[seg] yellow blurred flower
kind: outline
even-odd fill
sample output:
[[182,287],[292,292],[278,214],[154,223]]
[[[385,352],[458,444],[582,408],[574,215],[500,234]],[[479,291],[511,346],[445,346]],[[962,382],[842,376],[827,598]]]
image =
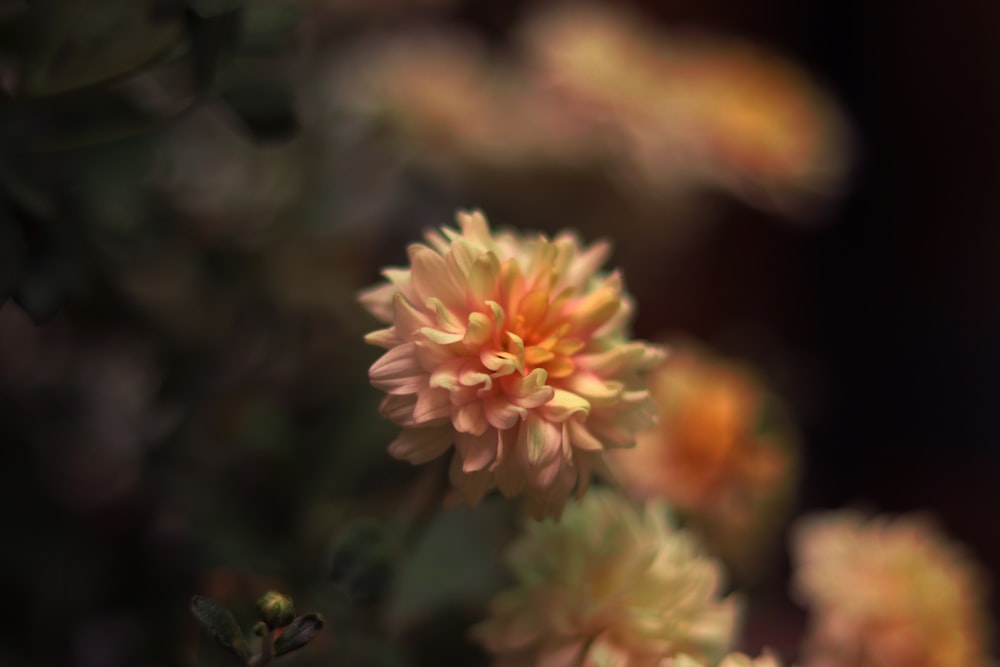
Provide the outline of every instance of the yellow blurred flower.
[[752,570],[757,545],[775,527],[792,489],[795,476],[795,437],[776,400],[746,368],[713,357],[688,343],[674,348],[670,357],[653,372],[649,386],[659,419],[657,424],[639,435],[636,448],[613,453],[613,464],[626,491],[637,498],[662,497],[693,519],[713,551]]
[[851,146],[847,127],[835,104],[795,65],[762,49],[737,42],[690,35],[661,33],[636,16],[601,5],[566,5],[541,15],[528,25],[523,36],[533,63],[552,91],[589,117],[604,139],[618,142],[623,178],[647,193],[669,192],[698,183],[714,184],[758,206],[792,211],[837,192],[845,175]]
[[626,330],[632,309],[619,273],[598,272],[610,249],[603,241],[584,249],[575,235],[564,233],[551,240],[543,236],[523,238],[510,233],[492,234],[482,213],[458,213],[459,230],[444,228],[409,248],[410,268],[385,270],[387,281],[364,292],[360,298],[369,311],[390,327],[369,334],[365,340],[388,350],[370,369],[371,383],[388,394],[381,406],[382,414],[404,428],[388,449],[393,456],[415,463],[424,463],[452,451],[451,480],[468,504],[474,505],[495,485],[509,498],[523,493],[532,516],[558,515],[573,487],[582,495],[593,469],[603,470],[603,450],[631,446],[636,432],[651,424],[652,410],[643,375],[663,358],[659,349],[628,339]]
[[[663,503],[653,503],[640,513],[622,497],[604,489],[592,491],[578,503],[570,504],[561,520],[527,525],[525,533],[511,545],[505,557],[515,579],[515,587],[498,595],[491,604],[489,618],[473,628],[473,634],[495,657],[497,667],[525,667],[539,665],[550,667],[651,667],[671,665],[666,659],[684,654],[694,660],[716,661],[732,643],[739,611],[732,596],[721,600],[722,570],[715,561],[701,554],[689,537],[672,526]],[[680,657],[674,667],[686,667]]]
[[949,542],[928,521],[916,516],[870,518],[856,512],[842,511],[803,519],[793,534],[792,545],[797,567],[793,588],[812,611],[812,623],[805,647],[803,666],[810,667],[926,667],[963,666],[982,667],[989,663],[986,612],[982,574],[959,546]]
[[742,653],[733,653],[724,658],[718,667],[781,667],[781,663],[772,653],[765,651],[763,655],[755,659],[748,656]]
[[[763,655],[755,659],[741,653],[732,653],[723,658],[717,667],[781,667],[781,662],[771,653],[766,650]],[[667,658],[658,663],[655,667],[711,667],[707,663],[694,659],[687,655],[680,655],[673,658]]]

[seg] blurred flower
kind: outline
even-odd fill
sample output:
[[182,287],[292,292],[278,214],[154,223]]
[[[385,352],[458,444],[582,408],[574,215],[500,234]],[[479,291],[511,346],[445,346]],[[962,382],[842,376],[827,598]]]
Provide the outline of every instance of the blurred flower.
[[651,375],[649,387],[659,418],[655,426],[639,434],[637,448],[614,452],[611,458],[626,491],[637,498],[663,497],[692,519],[713,551],[739,564],[736,569],[754,569],[756,553],[781,517],[795,479],[796,440],[777,399],[769,395],[749,370],[713,357],[691,345],[680,345]]
[[505,555],[516,582],[514,588],[498,595],[492,603],[490,618],[473,628],[473,634],[495,656],[498,667],[545,665],[549,667],[628,667],[666,665],[685,667],[690,660],[663,661],[685,653],[689,658],[714,662],[724,653],[733,638],[739,610],[733,597],[720,600],[722,570],[714,560],[701,555],[688,536],[672,527],[663,504],[653,503],[640,513],[622,497],[606,490],[594,490],[579,502],[570,505],[561,520],[527,525],[525,534],[512,544]]
[[650,194],[703,183],[716,185],[759,206],[797,212],[801,204],[836,193],[846,170],[848,147],[846,126],[833,102],[794,65],[762,49],[730,41],[660,33],[638,17],[602,6],[570,5],[541,15],[524,30],[524,41],[541,77],[555,93],[589,115],[594,126],[619,147],[623,177]]
[[918,516],[870,518],[855,512],[843,511],[803,519],[793,534],[792,545],[797,566],[794,588],[813,613],[812,627],[805,646],[805,667],[935,667],[947,665],[988,665],[987,626],[982,574],[960,547],[947,541],[934,527]]
[[[754,659],[742,653],[732,653],[723,658],[717,667],[781,667],[780,662],[771,653],[766,651],[761,657]],[[673,658],[668,658],[657,663],[656,667],[710,667],[705,663],[685,655],[680,655]]]
[[589,137],[593,129],[583,117],[555,103],[519,71],[488,58],[485,46],[468,34],[432,33],[379,41],[359,50],[343,93],[344,101],[354,112],[391,128],[418,159],[447,173],[460,173],[472,166],[513,171],[540,164],[577,169],[598,159]]
[[718,667],[780,667],[781,663],[774,655],[767,651],[763,655],[755,659],[741,653],[733,653],[724,658]]
[[475,505],[493,485],[509,498],[524,493],[532,516],[558,515],[572,488],[584,493],[592,469],[603,469],[603,450],[632,445],[636,432],[650,424],[652,411],[642,375],[663,357],[658,349],[627,338],[626,330],[632,309],[619,273],[598,273],[610,249],[603,241],[584,250],[575,235],[523,238],[510,233],[492,234],[482,213],[458,213],[459,232],[449,228],[427,234],[427,244],[410,245],[410,269],[386,269],[387,282],[363,292],[360,300],[375,317],[392,326],[367,335],[367,342],[389,349],[370,369],[372,384],[388,393],[381,406],[382,414],[404,428],[390,447],[390,454],[413,463],[428,462],[455,448],[450,478],[468,504]]

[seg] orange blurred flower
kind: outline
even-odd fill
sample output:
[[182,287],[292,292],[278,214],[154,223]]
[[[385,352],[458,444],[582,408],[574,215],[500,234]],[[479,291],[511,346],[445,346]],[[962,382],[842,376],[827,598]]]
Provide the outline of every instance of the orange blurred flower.
[[712,549],[734,560],[753,558],[758,541],[767,535],[785,503],[795,477],[795,439],[789,424],[781,418],[780,406],[748,369],[714,358],[690,345],[683,345],[673,350],[671,356],[652,373],[649,387],[659,418],[657,424],[639,435],[636,448],[614,453],[613,462],[625,490],[637,498],[662,497],[693,518]]

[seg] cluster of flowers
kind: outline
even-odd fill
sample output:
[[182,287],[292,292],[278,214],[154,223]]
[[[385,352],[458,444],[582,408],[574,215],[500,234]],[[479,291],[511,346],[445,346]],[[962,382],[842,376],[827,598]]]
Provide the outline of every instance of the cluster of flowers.
[[[492,232],[481,212],[458,213],[458,229],[444,227],[409,248],[410,267],[385,270],[387,281],[362,293],[361,302],[388,327],[371,333],[366,340],[387,350],[370,369],[371,382],[386,393],[380,412],[403,429],[388,449],[393,456],[418,464],[449,455],[451,481],[460,498],[473,507],[494,487],[509,498],[522,497],[531,520],[506,553],[515,584],[493,600],[489,617],[472,631],[501,667],[778,667],[777,657],[728,654],[736,641],[740,615],[739,597],[724,592],[722,564],[702,551],[695,536],[676,527],[668,503],[725,531],[759,521],[772,495],[793,472],[793,439],[787,429],[767,430],[759,424],[767,397],[746,371],[687,352],[668,360],[663,349],[628,337],[631,305],[620,274],[600,271],[610,249],[604,242],[585,247],[572,233],[550,238]],[[796,534],[797,590],[817,614],[803,657],[806,667],[920,667],[985,664],[987,652],[983,604],[975,568],[928,525],[909,518],[891,522],[846,515],[805,521]],[[613,479],[646,504],[641,511],[627,495],[601,488],[585,492],[593,473]]]
[[750,45],[687,34],[662,34],[634,15],[607,7],[570,4],[534,14],[518,31],[519,57],[508,62],[487,55],[486,49],[470,37],[433,34],[381,43],[358,58],[344,97],[364,115],[391,127],[428,162],[461,175],[471,166],[514,172],[547,168],[564,170],[602,164],[631,197],[660,201],[692,186],[715,186],[760,207],[794,213],[840,190],[849,156],[846,126],[832,100],[797,67],[775,55]]

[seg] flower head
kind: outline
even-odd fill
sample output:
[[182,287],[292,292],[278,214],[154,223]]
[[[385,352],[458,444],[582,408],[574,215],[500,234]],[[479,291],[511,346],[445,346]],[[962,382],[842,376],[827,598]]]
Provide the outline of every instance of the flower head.
[[639,434],[637,448],[613,453],[612,463],[625,489],[636,498],[664,497],[696,525],[713,553],[725,556],[731,566],[749,575],[759,563],[759,557],[783,518],[794,485],[796,456],[794,432],[777,399],[771,396],[748,368],[716,358],[688,343],[674,347],[671,356],[650,375],[649,387],[659,420],[653,427]]
[[987,665],[986,615],[981,574],[963,553],[920,517],[872,518],[846,511],[805,519],[793,534],[793,550],[797,565],[794,588],[813,611],[813,622],[806,646],[804,666],[817,667],[938,667],[946,665]]
[[700,555],[693,542],[670,524],[663,505],[651,505],[639,513],[623,497],[601,489],[570,506],[560,522],[545,521],[527,526],[526,533],[512,544],[505,557],[517,583],[492,601],[490,618],[473,629],[474,636],[496,655],[498,667],[525,667],[542,664],[554,667],[652,667],[672,664],[664,659],[678,657],[677,667],[687,664],[678,656],[713,662],[723,654],[733,638],[738,611],[733,598],[719,600],[722,572],[716,561]]
[[583,249],[575,236],[521,238],[510,233],[492,234],[482,213],[458,213],[459,231],[448,228],[426,234],[427,243],[409,246],[410,268],[385,270],[387,282],[362,293],[361,300],[371,313],[391,326],[368,335],[365,340],[389,350],[370,368],[371,383],[388,394],[381,404],[381,413],[404,428],[388,449],[393,456],[415,463],[428,462],[453,450],[450,478],[467,503],[474,505],[495,485],[509,498],[524,492],[532,516],[558,515],[574,485],[582,495],[592,470],[603,468],[603,450],[632,445],[636,431],[651,423],[652,410],[642,376],[663,357],[658,349],[627,339],[626,328],[631,310],[619,273],[598,273],[610,249],[605,242]]

